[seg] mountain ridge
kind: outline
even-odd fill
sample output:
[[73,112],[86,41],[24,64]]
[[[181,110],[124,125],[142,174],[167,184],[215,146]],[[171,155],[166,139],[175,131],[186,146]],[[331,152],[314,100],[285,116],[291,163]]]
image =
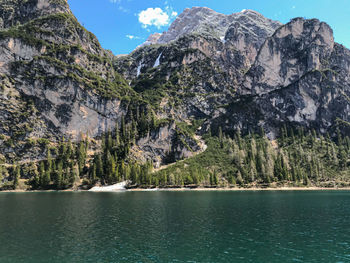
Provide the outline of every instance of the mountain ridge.
[[[247,137],[247,146],[252,139],[249,134],[262,134],[271,140],[304,129],[332,138],[340,143],[339,134],[346,136],[350,130],[350,50],[334,42],[333,31],[327,24],[316,19],[295,18],[285,25],[266,18],[254,11],[247,10],[229,15],[220,14],[210,9],[198,7],[186,10],[175,20],[166,33],[152,36],[148,41],[155,44],[142,46],[127,55],[115,56],[102,48],[95,36],[79,24],[65,0],[1,0],[0,11],[4,18],[0,32],[0,71],[1,75],[0,104],[0,162],[11,166],[12,174],[5,176],[9,181],[17,172],[15,164],[30,165],[30,173],[21,172],[26,179],[41,177],[33,182],[35,187],[73,186],[75,179],[86,180],[89,184],[114,182],[134,176],[134,182],[142,177],[143,183],[149,185],[155,180],[150,174],[151,167],[157,167],[186,158],[204,156],[202,136],[214,144],[219,142],[207,135],[220,137],[220,144],[232,142],[222,135],[234,137],[237,132]],[[55,158],[54,165],[64,165],[64,183],[58,180],[57,171],[48,176],[36,167],[46,161],[43,169],[51,169],[51,158]],[[276,158],[287,158],[283,142],[278,151],[271,150],[270,165],[276,164]],[[233,170],[235,181],[243,171],[236,162]],[[220,182],[228,183],[228,171],[222,171]],[[216,169],[213,164],[207,169],[212,177]],[[291,174],[294,166],[288,165],[285,172]],[[345,158],[339,147],[339,158]],[[304,170],[308,164],[300,164]],[[251,166],[250,158],[245,165]],[[246,183],[251,181],[246,174]]]

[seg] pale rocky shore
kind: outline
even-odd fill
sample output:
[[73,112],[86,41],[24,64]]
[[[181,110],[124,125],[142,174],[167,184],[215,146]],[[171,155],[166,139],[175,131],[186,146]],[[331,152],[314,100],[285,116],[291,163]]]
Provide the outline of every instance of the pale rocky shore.
[[267,188],[259,187],[251,187],[247,188],[243,187],[218,187],[214,188],[206,187],[194,187],[164,188],[137,188],[127,189],[125,181],[117,184],[108,186],[96,186],[88,190],[74,189],[69,189],[60,191],[52,190],[22,190],[24,189],[12,190],[0,191],[0,192],[7,193],[11,192],[15,193],[36,192],[97,192],[95,193],[102,192],[157,192],[155,191],[164,192],[185,192],[194,191],[198,192],[213,191],[350,191],[350,187],[318,187],[314,186],[306,187],[265,187]]

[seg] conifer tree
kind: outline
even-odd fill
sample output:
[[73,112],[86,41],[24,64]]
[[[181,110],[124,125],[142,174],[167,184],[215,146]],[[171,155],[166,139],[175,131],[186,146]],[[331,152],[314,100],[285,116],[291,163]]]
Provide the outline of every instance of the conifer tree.
[[61,160],[59,160],[57,164],[57,169],[55,174],[54,183],[55,184],[57,188],[61,189],[63,186],[63,164]]
[[4,177],[3,171],[4,169],[2,165],[0,165],[0,185],[1,187]]
[[13,179],[14,177],[13,182],[13,188],[15,189],[17,188],[19,184],[19,180],[21,175],[21,169],[19,165],[15,165],[13,168],[14,175]]
[[84,147],[86,147],[86,143],[84,141],[80,141],[78,145],[77,155],[77,159],[79,170],[79,174],[81,174],[85,165],[86,159],[86,154],[87,148]]
[[49,177],[51,177],[52,169],[52,162],[53,164],[50,150],[48,147],[47,152],[46,167],[46,172],[48,173]]

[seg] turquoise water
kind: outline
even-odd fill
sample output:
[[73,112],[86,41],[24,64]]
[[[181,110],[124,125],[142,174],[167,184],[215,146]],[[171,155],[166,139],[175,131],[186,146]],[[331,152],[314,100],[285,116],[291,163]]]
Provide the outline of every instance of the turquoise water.
[[105,193],[0,193],[0,262],[184,262],[346,262],[350,262],[350,192],[344,191],[300,192],[141,192]]

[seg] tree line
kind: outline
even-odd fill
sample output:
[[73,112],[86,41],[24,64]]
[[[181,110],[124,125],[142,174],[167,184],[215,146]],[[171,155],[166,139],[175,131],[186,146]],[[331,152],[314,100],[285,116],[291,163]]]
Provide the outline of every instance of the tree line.
[[57,146],[48,147],[45,160],[25,165],[14,165],[10,167],[0,166],[0,182],[7,177],[11,178],[13,188],[17,187],[21,177],[31,178],[29,182],[33,189],[65,189],[73,187],[76,182],[91,186],[99,183],[106,185],[117,183],[123,181],[129,181],[131,185],[142,187],[170,187],[193,186],[206,186],[210,187],[227,186],[266,185],[278,182],[283,183],[291,182],[295,185],[307,185],[314,184],[319,185],[333,180],[349,181],[350,177],[349,161],[350,157],[350,140],[348,136],[343,136],[338,130],[336,138],[332,138],[328,135],[317,134],[315,130],[306,130],[302,127],[296,129],[283,126],[276,140],[269,140],[263,130],[258,134],[249,134],[244,136],[238,131],[232,136],[225,135],[219,127],[217,136],[205,135],[208,146],[207,151],[197,156],[170,166],[158,172],[153,172],[153,164],[150,160],[145,163],[140,163],[130,158],[130,151],[138,139],[157,127],[157,123],[151,113],[144,112],[127,118],[123,117],[120,123],[116,124],[114,130],[110,130],[101,137],[100,150],[92,156],[88,154],[90,148],[88,136],[76,144],[68,140],[62,139]]

